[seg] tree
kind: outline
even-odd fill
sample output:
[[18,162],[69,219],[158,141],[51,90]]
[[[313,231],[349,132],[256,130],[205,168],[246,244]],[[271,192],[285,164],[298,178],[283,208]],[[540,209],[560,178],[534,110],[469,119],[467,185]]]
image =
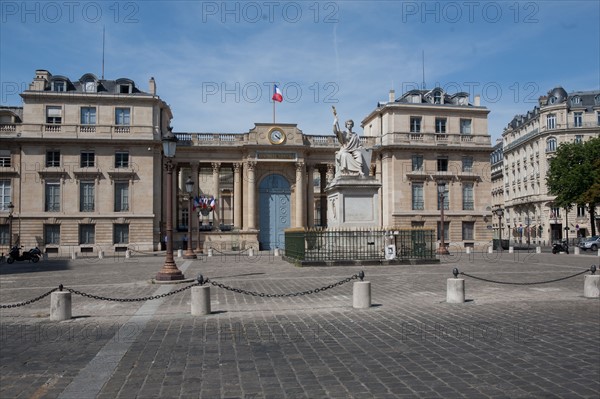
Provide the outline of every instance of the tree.
[[595,210],[596,204],[600,203],[600,137],[596,137],[583,143],[564,143],[558,146],[555,156],[550,162],[549,169],[546,179],[548,188],[550,194],[556,196],[554,202],[558,207],[568,208],[575,204],[587,204],[589,209],[591,231],[592,235],[596,235],[595,216]]

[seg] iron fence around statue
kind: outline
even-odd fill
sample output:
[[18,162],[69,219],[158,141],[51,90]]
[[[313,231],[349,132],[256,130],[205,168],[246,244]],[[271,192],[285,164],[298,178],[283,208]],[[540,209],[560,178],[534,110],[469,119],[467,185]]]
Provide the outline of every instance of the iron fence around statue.
[[[436,259],[434,230],[421,229],[401,229],[387,228],[385,229],[289,229],[285,231],[285,254],[288,259],[303,261],[343,261],[347,260],[358,261],[374,261],[420,259]],[[395,256],[385,256],[391,244],[395,251]]]

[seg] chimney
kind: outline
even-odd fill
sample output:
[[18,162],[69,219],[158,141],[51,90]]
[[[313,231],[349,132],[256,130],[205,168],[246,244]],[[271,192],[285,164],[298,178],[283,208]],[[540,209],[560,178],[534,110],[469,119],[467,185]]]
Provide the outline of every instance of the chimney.
[[480,95],[478,94],[474,96],[474,106],[480,106]]
[[44,91],[47,84],[52,75],[46,70],[36,70],[36,75],[33,81],[30,85],[29,90],[36,91]]
[[156,84],[154,78],[155,77],[151,77],[149,81],[149,93],[153,95],[156,95]]
[[391,89],[389,92],[389,102],[391,103],[395,102],[395,93],[394,89]]

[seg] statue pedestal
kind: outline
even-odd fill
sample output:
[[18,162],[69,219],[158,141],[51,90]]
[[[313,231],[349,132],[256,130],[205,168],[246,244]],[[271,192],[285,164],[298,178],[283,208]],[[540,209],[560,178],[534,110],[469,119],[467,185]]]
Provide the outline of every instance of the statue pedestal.
[[378,191],[382,185],[373,177],[369,176],[362,177],[356,176],[337,176],[325,189],[328,200],[328,211],[327,218],[328,228],[351,227],[372,227],[379,226],[380,222],[379,211],[380,207],[379,200]]

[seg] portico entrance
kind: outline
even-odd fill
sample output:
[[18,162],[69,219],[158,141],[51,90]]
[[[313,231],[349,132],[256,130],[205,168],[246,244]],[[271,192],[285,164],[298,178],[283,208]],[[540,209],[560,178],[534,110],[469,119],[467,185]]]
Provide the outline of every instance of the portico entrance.
[[289,182],[281,175],[277,174],[270,174],[263,179],[259,186],[259,244],[261,250],[270,250],[276,248],[283,248],[285,239],[284,236],[284,230],[290,227],[290,197],[291,191]]

